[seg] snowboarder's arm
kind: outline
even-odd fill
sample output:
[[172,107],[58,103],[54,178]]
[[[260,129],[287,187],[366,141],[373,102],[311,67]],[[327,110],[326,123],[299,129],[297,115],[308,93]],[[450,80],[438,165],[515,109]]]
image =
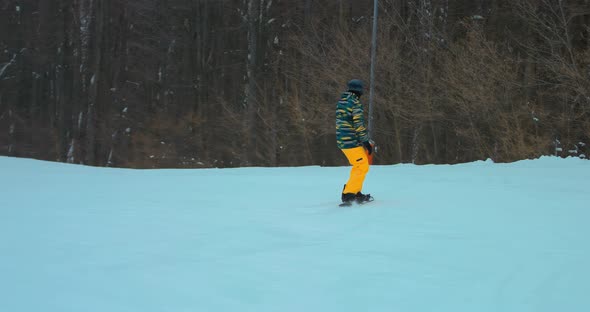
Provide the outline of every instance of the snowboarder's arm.
[[362,105],[359,101],[355,101],[353,108],[353,120],[354,128],[356,132],[358,142],[363,143],[369,141],[367,130],[365,126],[364,120],[363,109]]

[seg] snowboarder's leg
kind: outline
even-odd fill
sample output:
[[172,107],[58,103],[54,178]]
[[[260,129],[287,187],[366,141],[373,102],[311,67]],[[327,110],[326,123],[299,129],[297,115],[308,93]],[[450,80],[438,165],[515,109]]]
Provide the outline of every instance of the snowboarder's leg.
[[356,194],[361,192],[364,180],[366,175],[369,170],[369,165],[368,161],[367,156],[363,147],[355,147],[357,148],[346,149],[342,149],[343,154],[344,153],[352,167],[350,174],[350,177],[343,190],[343,194]]

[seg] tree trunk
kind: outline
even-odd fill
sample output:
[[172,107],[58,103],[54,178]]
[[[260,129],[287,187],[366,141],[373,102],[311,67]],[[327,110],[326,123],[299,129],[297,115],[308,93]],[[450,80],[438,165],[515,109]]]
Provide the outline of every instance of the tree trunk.
[[98,146],[97,133],[98,127],[97,120],[99,111],[98,104],[99,87],[101,75],[102,41],[104,22],[103,12],[104,4],[100,1],[86,0],[90,2],[90,7],[89,18],[93,18],[94,24],[92,36],[94,40],[92,45],[94,49],[91,65],[89,72],[92,75],[88,81],[88,98],[89,100],[87,108],[86,139],[86,164],[91,165],[98,165],[96,158]]
[[256,123],[258,106],[257,99],[257,53],[258,30],[259,16],[259,0],[248,0],[248,54],[247,77],[248,78],[247,93],[246,100],[247,98],[247,115],[245,119],[247,132],[247,141],[245,155],[247,155],[246,163],[250,165],[255,162],[257,153]]

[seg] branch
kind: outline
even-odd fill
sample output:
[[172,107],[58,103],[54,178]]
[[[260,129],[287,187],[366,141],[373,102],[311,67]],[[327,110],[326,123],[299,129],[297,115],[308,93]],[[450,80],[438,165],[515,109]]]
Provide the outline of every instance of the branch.
[[0,69],[0,80],[4,74],[5,73],[7,68],[11,65],[12,65],[17,62],[16,61],[17,54],[15,54],[11,60],[7,63],[3,64],[3,65]]

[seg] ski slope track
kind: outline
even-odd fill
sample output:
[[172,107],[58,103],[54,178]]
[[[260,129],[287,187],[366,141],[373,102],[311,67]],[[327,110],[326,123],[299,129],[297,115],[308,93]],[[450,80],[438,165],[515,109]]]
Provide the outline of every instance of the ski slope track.
[[590,311],[590,162],[573,158],[563,159],[548,157],[505,164],[483,161],[458,165],[412,165],[372,166],[363,191],[373,194],[376,200],[363,206],[338,208],[340,192],[348,176],[349,167],[319,167],[168,170],[141,170],[98,168],[0,156],[0,311],[12,312],[225,311],[467,311],[471,312]]

